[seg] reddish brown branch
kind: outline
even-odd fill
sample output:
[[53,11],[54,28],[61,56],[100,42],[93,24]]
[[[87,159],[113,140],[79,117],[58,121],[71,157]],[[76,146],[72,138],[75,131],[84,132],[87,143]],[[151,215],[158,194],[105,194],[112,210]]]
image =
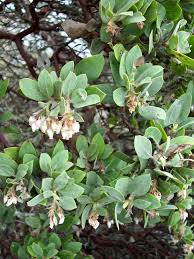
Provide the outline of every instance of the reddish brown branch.
[[32,76],[36,78],[37,76],[37,75],[33,67],[36,65],[36,60],[32,58],[32,56],[28,54],[28,53],[24,48],[22,41],[20,38],[16,38],[15,41],[17,47],[20,53],[20,54],[26,63],[27,66],[29,70],[32,75]]
[[90,13],[90,8],[88,6],[88,2],[90,1],[84,0],[78,0],[78,2],[80,5],[82,9],[84,17],[84,19],[86,23],[90,21],[92,18],[91,11]]

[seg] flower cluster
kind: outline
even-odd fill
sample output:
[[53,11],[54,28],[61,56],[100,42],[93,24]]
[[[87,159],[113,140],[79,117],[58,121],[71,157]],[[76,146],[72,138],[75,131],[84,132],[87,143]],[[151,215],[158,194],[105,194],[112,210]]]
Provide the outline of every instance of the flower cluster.
[[29,118],[29,124],[31,127],[33,132],[38,131],[36,130],[41,130],[42,132],[43,133],[48,135],[49,139],[53,139],[54,133],[59,134],[61,133],[63,139],[68,140],[76,133],[78,133],[80,129],[80,124],[73,118],[72,114],[67,113],[60,119],[57,117],[50,117],[40,116],[34,115]]
[[[52,229],[59,224],[63,224],[65,219],[64,214],[62,209],[58,206],[56,210],[55,205],[55,203],[53,203],[49,210],[48,215],[50,223],[50,228]],[[58,215],[58,219],[57,217]]]
[[[15,186],[13,186],[10,188],[9,188],[7,192],[4,196],[3,200],[6,205],[7,206],[11,206],[12,204],[16,205],[19,201],[19,203],[23,203],[26,199],[30,198],[30,196],[28,192],[27,193],[27,189],[24,184],[22,180],[20,183]],[[16,193],[20,192],[19,193],[19,194]]]
[[138,105],[139,105],[139,101],[137,95],[131,91],[130,91],[128,95],[126,96],[127,100],[127,105],[129,112],[130,113],[132,114],[135,110]]
[[15,190],[9,189],[6,195],[5,194],[3,200],[6,205],[7,206],[11,206],[13,204],[17,204],[18,200],[18,198],[16,194]]

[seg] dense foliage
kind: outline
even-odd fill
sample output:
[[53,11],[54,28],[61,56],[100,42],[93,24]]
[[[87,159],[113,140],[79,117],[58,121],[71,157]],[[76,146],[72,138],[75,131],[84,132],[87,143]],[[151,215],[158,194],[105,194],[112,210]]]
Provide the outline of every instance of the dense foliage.
[[[108,227],[115,223],[119,231],[119,226],[133,222],[143,223],[144,227],[153,227],[160,222],[168,227],[174,242],[183,241],[185,253],[189,258],[193,258],[192,254],[194,238],[191,221],[188,216],[193,204],[194,158],[193,112],[194,102],[194,82],[192,81],[194,65],[194,37],[192,33],[194,22],[194,5],[192,1],[138,0],[101,0],[99,4],[101,23],[99,38],[94,39],[91,45],[92,56],[82,59],[77,65],[72,61],[66,63],[58,74],[50,68],[41,71],[37,80],[26,78],[21,79],[19,85],[19,94],[36,102],[37,109],[30,116],[29,123],[35,135],[45,134],[52,143],[51,148],[45,147],[40,149],[27,140],[17,147],[8,147],[0,154],[1,206],[0,215],[4,229],[13,227],[16,217],[33,233],[24,235],[23,243],[14,241],[11,246],[12,252],[19,258],[93,258],[82,254],[81,243],[75,241],[72,234],[75,226],[83,228],[88,224],[97,229],[102,221],[106,222]],[[92,106],[103,110],[107,119],[106,128],[94,123],[85,126],[85,111]],[[125,142],[130,138],[131,147],[127,150],[116,147],[109,138],[107,133],[110,129],[119,131],[116,126],[120,126],[119,138]],[[113,84],[99,83],[98,79],[103,72],[107,54],[113,80]],[[9,83],[8,80],[1,80],[0,97],[4,97]],[[0,123],[8,122],[11,114],[7,111],[0,116]],[[127,135],[122,131],[126,126],[120,121],[124,117],[131,133]],[[71,138],[75,140],[74,147],[67,145]]]

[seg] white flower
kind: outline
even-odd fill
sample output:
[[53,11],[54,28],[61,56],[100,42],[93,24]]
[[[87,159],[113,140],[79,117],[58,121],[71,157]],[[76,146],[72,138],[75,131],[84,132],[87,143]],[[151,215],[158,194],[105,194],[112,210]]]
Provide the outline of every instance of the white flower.
[[52,210],[50,214],[49,212],[49,216],[50,228],[53,229],[53,227],[58,225],[57,217],[55,215],[53,211]]
[[8,195],[4,195],[3,201],[5,202],[3,203],[7,203],[8,199]]
[[188,215],[188,213],[184,210],[181,209],[180,212],[180,216],[183,221],[183,222],[187,219]]
[[112,224],[114,224],[114,220],[108,220],[107,223],[108,228],[111,228]]
[[48,127],[47,126],[47,120],[45,119],[44,120],[43,119],[41,123],[40,130],[44,133],[46,133]]
[[17,204],[17,197],[15,196],[11,196],[11,197],[7,199],[6,206],[11,206],[13,204]]
[[95,229],[97,229],[99,226],[99,221],[97,220],[90,219],[88,220],[89,224],[90,225]]
[[61,130],[62,124],[60,121],[53,119],[51,125],[51,127],[54,133],[55,131],[57,135],[58,134],[59,134]]
[[72,125],[72,130],[76,133],[78,133],[80,129],[80,125],[79,122],[75,121]]
[[53,222],[56,227],[58,224],[57,218],[54,214],[53,217]]
[[31,127],[33,123],[36,122],[36,118],[34,116],[30,116],[29,119],[29,124]]
[[63,139],[68,140],[76,133],[78,133],[80,129],[80,124],[75,119],[71,118],[70,119],[66,119],[62,128],[61,127],[61,132]]
[[51,216],[50,221],[50,228],[53,229],[54,225],[53,218]]
[[47,134],[49,138],[49,139],[53,139],[54,132],[52,132],[54,131],[50,128],[47,129]]
[[93,211],[90,215],[88,220],[89,224],[90,225],[95,229],[97,229],[98,228],[100,223],[99,223],[98,219],[98,215],[94,212]]
[[72,139],[73,133],[72,131],[68,131],[63,128],[62,127],[61,132],[62,138],[65,140],[69,140],[71,137]]
[[62,213],[58,213],[59,219],[59,224],[63,224],[65,219],[64,214]]

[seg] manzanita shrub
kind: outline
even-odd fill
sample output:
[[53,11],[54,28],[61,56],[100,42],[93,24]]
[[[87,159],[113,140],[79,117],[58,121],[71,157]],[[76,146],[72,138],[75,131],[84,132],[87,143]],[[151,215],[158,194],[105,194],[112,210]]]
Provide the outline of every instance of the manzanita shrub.
[[[193,205],[194,157],[193,153],[194,145],[193,127],[194,85],[192,80],[194,65],[194,37],[192,33],[194,22],[194,1],[168,0],[100,0],[99,9],[101,21],[100,38],[93,41],[91,47],[92,57],[82,59],[76,66],[71,60],[63,66],[59,74],[50,70],[41,70],[37,81],[26,77],[19,82],[21,94],[37,103],[37,109],[31,114],[29,121],[33,134],[45,134],[52,143],[52,148],[37,149],[28,139],[19,146],[6,148],[0,154],[1,206],[0,213],[2,230],[13,228],[16,217],[28,230],[22,242],[13,242],[11,246],[12,252],[19,258],[93,258],[80,252],[82,244],[72,239],[75,229],[84,228],[88,224],[97,229],[102,222],[106,222],[108,227],[115,223],[119,232],[119,226],[134,222],[143,224],[145,228],[154,226],[159,223],[168,226],[174,242],[182,241],[188,258],[192,258],[193,242],[194,238],[191,219],[187,216]],[[107,114],[112,116],[106,125],[114,130],[119,124],[119,115],[124,115],[130,129],[138,129],[131,132],[133,143],[129,152],[116,148],[106,136],[107,128],[103,128],[96,124],[92,124],[85,135],[83,113],[90,106],[111,111]],[[112,77],[112,84],[106,82],[94,84],[104,70],[105,59],[108,59]],[[0,97],[4,96],[8,85],[8,81],[1,81]],[[126,142],[126,134],[121,130],[127,127],[121,123],[119,138]],[[9,120],[10,112],[0,116],[0,123]],[[76,142],[72,150],[67,148],[68,142],[73,138]],[[100,53],[105,45],[108,50],[109,60],[106,53]],[[81,123],[83,130],[79,129]]]

